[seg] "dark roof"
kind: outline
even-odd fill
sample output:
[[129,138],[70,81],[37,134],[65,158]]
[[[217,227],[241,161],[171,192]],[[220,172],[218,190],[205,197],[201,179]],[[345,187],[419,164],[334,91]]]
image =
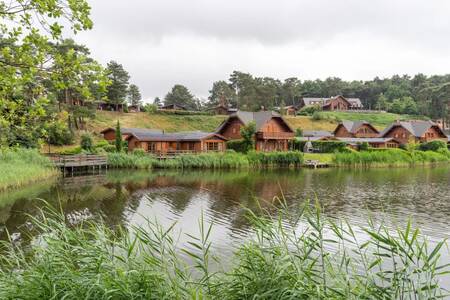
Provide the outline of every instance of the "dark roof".
[[361,100],[358,98],[347,98],[343,96],[336,96],[327,98],[325,97],[314,98],[309,97],[303,98],[304,105],[319,105],[323,106],[326,105],[336,98],[341,97],[345,99],[350,103],[352,107],[359,107],[359,108],[363,107]]
[[[121,130],[122,135],[126,134],[128,135],[136,133],[136,134],[147,133],[162,133],[163,131],[159,129],[155,129],[137,128],[121,128],[120,132]],[[115,130],[117,129],[110,127],[101,131],[102,134],[110,130],[116,131]]]
[[327,131],[319,131],[321,130],[313,131],[309,131],[305,130],[304,132],[303,130],[303,137],[329,137],[334,135],[331,132]]
[[264,111],[254,112],[240,111],[240,110],[235,113],[231,114],[227,120],[226,120],[218,127],[217,132],[219,132],[225,125],[230,118],[237,117],[244,125],[248,125],[251,122],[255,122],[256,126],[256,131],[259,131],[267,122],[273,118],[277,118],[283,121],[286,126],[293,132],[294,132],[288,123],[284,120],[280,114],[272,111]]
[[170,104],[162,106],[161,105],[161,109],[167,109],[174,108],[172,109],[181,108],[182,110],[186,110],[186,107],[182,105],[176,104]]
[[422,121],[419,120],[415,121],[398,121],[393,123],[388,127],[384,130],[382,131],[380,135],[383,136],[387,134],[391,129],[395,127],[400,126],[404,128],[410,132],[413,136],[417,137],[421,137],[432,127],[437,127],[442,133],[442,131],[437,124],[431,121]]
[[216,133],[196,131],[191,132],[187,132],[165,133],[164,132],[158,133],[143,132],[141,133],[133,133],[129,138],[132,136],[141,141],[200,141],[214,136],[223,140],[226,140],[226,138]]
[[344,120],[346,121],[342,121],[337,127],[335,131],[336,131],[340,124],[341,125],[345,127],[348,132],[352,133],[356,133],[359,128],[364,125],[367,125],[371,127],[378,133],[378,130],[368,122],[366,121],[350,121]]
[[364,142],[371,143],[383,143],[393,141],[397,141],[393,138],[379,138],[381,137],[373,138],[345,138],[337,137],[337,141],[338,140],[351,144],[364,143]]

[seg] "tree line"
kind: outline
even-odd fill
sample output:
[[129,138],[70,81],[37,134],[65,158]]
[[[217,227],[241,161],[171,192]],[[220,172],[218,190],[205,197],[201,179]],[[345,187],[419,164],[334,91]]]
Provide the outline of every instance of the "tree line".
[[[418,74],[412,77],[408,75],[395,75],[389,78],[376,78],[366,81],[346,81],[336,77],[330,77],[323,80],[304,80],[294,77],[283,80],[276,79],[269,77],[258,77],[248,73],[234,71],[227,80],[222,80],[214,82],[209,93],[208,101],[199,104],[201,108],[210,108],[221,104],[225,104],[245,110],[258,110],[262,108],[271,109],[288,105],[298,105],[303,97],[330,97],[338,95],[353,98],[361,98],[365,109],[382,110],[401,114],[420,115],[425,115],[435,119],[449,119],[450,91],[450,75],[439,75],[427,76],[423,74]],[[177,85],[173,89],[186,91],[176,94],[176,98],[170,97],[170,103],[176,102],[181,105],[187,104],[192,107],[194,97],[186,87]]]

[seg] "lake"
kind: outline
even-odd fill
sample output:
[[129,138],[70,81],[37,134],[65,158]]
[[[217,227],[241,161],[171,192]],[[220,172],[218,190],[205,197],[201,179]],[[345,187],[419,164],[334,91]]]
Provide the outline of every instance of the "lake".
[[404,224],[410,217],[432,241],[450,237],[450,167],[429,168],[410,168],[357,170],[335,169],[310,170],[222,171],[111,171],[101,174],[71,177],[54,182],[46,182],[33,185],[21,189],[0,194],[0,238],[5,240],[7,230],[25,242],[33,236],[23,234],[28,231],[30,216],[38,215],[44,199],[57,207],[61,207],[71,222],[75,223],[85,219],[104,220],[109,226],[142,224],[146,218],[156,219],[166,227],[177,221],[177,227],[187,233],[197,233],[199,219],[202,213],[206,221],[214,223],[212,237],[215,247],[226,252],[230,251],[248,235],[250,225],[247,220],[244,207],[255,209],[260,205],[269,210],[274,210],[274,197],[284,198],[292,211],[299,210],[308,199],[318,199],[324,208],[325,214],[337,218],[345,218],[352,224],[365,226],[369,217],[393,227]]

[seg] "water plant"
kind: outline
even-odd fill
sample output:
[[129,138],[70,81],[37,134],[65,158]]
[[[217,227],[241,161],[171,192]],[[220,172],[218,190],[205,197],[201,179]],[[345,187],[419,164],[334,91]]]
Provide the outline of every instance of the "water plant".
[[129,228],[109,228],[101,222],[85,221],[69,225],[63,215],[53,210],[43,211],[40,217],[33,219],[34,230],[39,231],[39,240],[29,248],[20,247],[11,241],[2,242],[0,259],[0,299],[250,299],[434,299],[448,296],[439,281],[449,272],[449,265],[440,263],[445,241],[430,243],[409,220],[403,228],[393,229],[370,221],[365,228],[356,228],[344,220],[336,221],[325,216],[317,204],[312,208],[305,206],[299,211],[288,210],[284,203],[280,209],[253,211],[247,210],[247,214],[252,223],[253,233],[237,249],[232,256],[222,257],[215,250],[209,236],[214,227],[200,218],[198,236],[189,235],[186,244],[178,244],[173,226],[163,227],[155,221],[147,220],[146,224]]

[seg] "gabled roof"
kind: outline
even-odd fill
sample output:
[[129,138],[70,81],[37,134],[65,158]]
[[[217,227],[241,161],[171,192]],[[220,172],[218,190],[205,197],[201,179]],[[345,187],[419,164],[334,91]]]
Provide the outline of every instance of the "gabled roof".
[[349,132],[353,134],[357,132],[360,127],[364,125],[370,126],[376,133],[379,133],[379,131],[367,121],[352,121],[344,120],[346,121],[342,121],[336,128],[334,132],[335,134],[336,132],[336,131],[339,127],[341,125]]
[[197,131],[187,132],[165,133],[163,132],[159,133],[155,133],[145,132],[131,134],[127,139],[134,137],[140,141],[199,141],[207,139],[212,137],[216,137],[223,140],[227,140],[226,138],[216,133]]
[[348,102],[349,102],[352,107],[363,107],[361,100],[358,98],[347,98],[343,96],[339,95],[338,96],[330,97],[329,98],[325,97],[313,98],[315,97],[309,97],[303,98],[304,105],[308,106],[309,105],[319,105],[323,106],[327,105],[333,100],[339,97],[341,97],[347,101]]
[[332,133],[328,131],[319,131],[321,130],[313,131],[309,131],[305,130],[304,132],[303,130],[303,137],[328,137],[333,136],[333,133]]
[[[155,129],[137,128],[121,128],[121,130],[120,130],[122,135],[128,135],[136,133],[136,134],[145,133],[162,133],[163,131],[159,129]],[[110,127],[105,129],[100,132],[102,134],[110,130],[116,131],[115,130],[117,129]]]
[[405,128],[412,135],[418,138],[422,137],[431,127],[435,127],[436,128],[444,135],[445,135],[441,128],[435,123],[431,121],[423,121],[418,120],[414,121],[398,121],[391,124],[391,125],[381,132],[380,136],[384,136],[394,128],[399,126]]
[[291,132],[295,132],[294,131],[287,122],[283,119],[281,115],[275,112],[271,111],[248,112],[246,111],[238,111],[230,115],[229,118],[222,122],[219,126],[216,131],[219,133],[231,118],[238,118],[244,125],[248,125],[251,122],[255,122],[256,126],[256,130],[257,132],[269,121],[273,118],[279,119],[288,127]]

